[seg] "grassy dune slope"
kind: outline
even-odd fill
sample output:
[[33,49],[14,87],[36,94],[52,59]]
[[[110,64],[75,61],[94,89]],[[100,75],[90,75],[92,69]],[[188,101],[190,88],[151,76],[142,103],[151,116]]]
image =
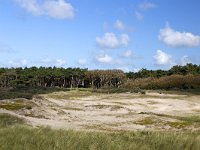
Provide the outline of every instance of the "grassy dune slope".
[[118,132],[114,133],[94,132],[84,132],[68,130],[53,130],[49,128],[34,128],[24,125],[23,120],[4,114],[0,114],[0,149],[3,150],[38,150],[73,150],[107,150],[138,149],[146,150],[147,149],[163,149],[183,150],[186,149],[200,149],[200,135],[197,133],[182,133],[176,134],[177,133],[142,132]]

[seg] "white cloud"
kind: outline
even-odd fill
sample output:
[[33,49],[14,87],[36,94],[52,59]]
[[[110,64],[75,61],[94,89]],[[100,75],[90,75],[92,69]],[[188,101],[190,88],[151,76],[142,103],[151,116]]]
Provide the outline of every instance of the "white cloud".
[[155,57],[154,55],[155,64],[158,65],[168,65],[172,64],[172,56],[166,53],[161,50],[157,50]]
[[125,28],[126,28],[124,23],[122,21],[118,20],[117,20],[114,25],[115,28],[119,30],[125,30]]
[[27,59],[21,59],[19,60],[9,60],[7,65],[9,66],[7,67],[25,67],[29,64],[28,63]]
[[72,19],[74,16],[74,9],[70,3],[65,2],[65,0],[46,0],[42,3],[38,0],[15,0],[17,3],[19,5],[27,11],[33,15],[38,16],[46,15],[47,16],[57,19]]
[[139,20],[143,20],[144,16],[139,12],[137,10],[135,13],[135,17]]
[[62,67],[66,65],[66,61],[63,59],[58,59],[44,58],[43,60],[42,58],[40,62],[45,66],[53,66]]
[[133,54],[131,50],[126,50],[128,51],[124,51],[122,54],[123,57],[127,57],[127,58],[132,56]]
[[121,34],[119,41],[122,46],[128,46],[129,40],[130,40],[128,35],[126,34]]
[[199,46],[200,44],[200,36],[192,34],[193,33],[186,32],[182,32],[176,31],[171,28],[167,25],[165,28],[160,30],[159,39],[161,41],[170,46],[175,47],[190,47]]
[[63,0],[53,1],[55,0],[49,0],[44,3],[44,7],[43,9],[45,10],[46,14],[53,18],[60,19],[70,19],[74,17],[74,9],[70,3],[67,3]]
[[85,59],[79,59],[78,62],[79,65],[86,65],[87,64],[87,60]]
[[121,70],[124,72],[130,72],[130,69],[127,67],[119,67],[116,69]]
[[97,56],[96,59],[99,63],[104,63],[108,64],[112,62],[113,60],[113,58],[106,54],[102,54],[104,55],[100,54],[102,55]]
[[37,1],[38,0],[15,0],[20,6],[30,13],[32,13],[32,14],[37,16],[38,15],[42,15],[43,11],[42,13],[42,10],[39,5]]
[[122,34],[118,37],[115,37],[117,36],[113,33],[105,33],[103,37],[98,37],[96,38],[96,42],[98,46],[104,49],[112,49],[121,47],[126,46],[128,45],[129,41],[129,36],[126,34]]
[[56,59],[55,62],[55,66],[61,67],[65,65],[66,63],[66,61],[62,59]]
[[26,66],[28,63],[29,62],[25,59],[21,59],[23,60],[20,60],[20,63],[23,65],[21,66]]
[[139,6],[138,6],[140,10],[144,10],[143,11],[151,9],[156,7],[156,5],[152,3],[146,1],[144,2],[139,4]]
[[181,65],[185,65],[189,63],[193,63],[192,62],[189,56],[183,56],[181,59]]
[[133,68],[133,72],[137,72],[141,70],[141,68]]

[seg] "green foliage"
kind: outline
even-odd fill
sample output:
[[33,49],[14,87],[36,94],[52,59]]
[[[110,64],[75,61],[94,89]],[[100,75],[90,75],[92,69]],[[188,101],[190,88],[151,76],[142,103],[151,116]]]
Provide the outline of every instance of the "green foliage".
[[[40,67],[22,68],[0,68],[0,88],[12,88],[16,89],[37,88],[92,88],[96,89],[105,88],[123,89],[128,87],[129,89],[137,87],[143,89],[171,89],[175,88],[182,89],[196,89],[200,87],[200,65],[188,64],[184,66],[175,66],[168,70],[148,70],[143,68],[138,72],[134,73],[134,72],[125,73],[120,70],[94,70],[88,71],[87,69],[73,68]],[[15,97],[25,97],[28,99],[32,99],[32,94],[28,93],[20,93],[9,91],[9,96],[5,93],[0,93],[0,99],[8,97],[12,98]]]
[[170,70],[166,71],[168,70],[148,70],[143,68],[143,70],[142,68],[139,72],[133,73],[135,72],[130,72],[126,73],[127,77],[127,78],[131,79],[144,78],[152,77],[150,78],[158,78],[166,76],[175,75],[186,75],[191,74],[193,75],[200,74],[200,65],[198,66],[199,65],[188,63],[190,64],[188,64],[184,66],[177,66],[179,65],[173,66]]

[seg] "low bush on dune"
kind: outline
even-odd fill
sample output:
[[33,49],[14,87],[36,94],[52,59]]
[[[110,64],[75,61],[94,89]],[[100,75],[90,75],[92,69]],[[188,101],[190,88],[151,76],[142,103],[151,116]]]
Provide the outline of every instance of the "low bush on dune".
[[200,75],[170,75],[172,76],[167,76],[159,78],[142,78],[133,80],[129,80],[124,86],[126,88],[130,88],[137,87],[143,89],[162,89],[166,90],[175,89],[200,89]]

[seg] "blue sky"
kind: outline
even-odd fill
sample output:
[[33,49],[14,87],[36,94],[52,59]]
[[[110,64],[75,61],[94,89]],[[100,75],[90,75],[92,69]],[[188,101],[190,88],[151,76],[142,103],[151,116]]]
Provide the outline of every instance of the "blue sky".
[[63,67],[77,67],[93,69],[121,69],[125,71],[136,71],[142,68],[153,69],[168,69],[174,65],[183,65],[190,62],[200,64],[200,20],[198,16],[200,13],[200,1],[198,0],[118,0],[38,0],[0,0],[0,67],[52,66]]

